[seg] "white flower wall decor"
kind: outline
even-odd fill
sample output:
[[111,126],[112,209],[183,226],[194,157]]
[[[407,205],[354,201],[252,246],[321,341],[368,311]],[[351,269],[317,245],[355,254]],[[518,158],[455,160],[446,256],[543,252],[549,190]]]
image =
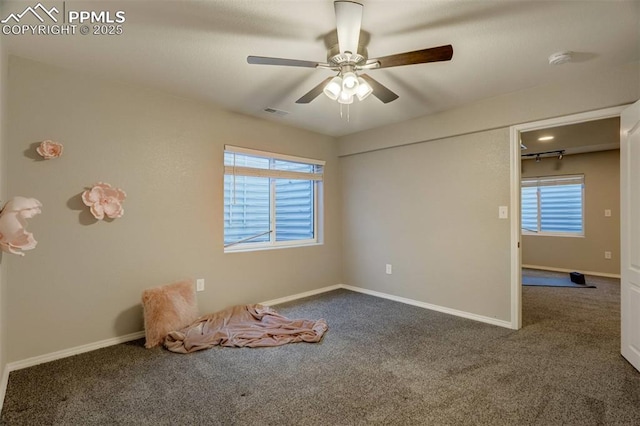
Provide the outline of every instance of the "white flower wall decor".
[[46,160],[53,159],[57,158],[61,156],[63,151],[63,145],[57,142],[49,140],[45,140],[36,148],[36,152],[43,158]]
[[100,182],[83,192],[82,199],[85,205],[89,207],[92,215],[99,220],[103,220],[106,215],[109,218],[121,218],[124,212],[122,205],[126,197],[126,193],[122,189],[113,187],[107,183]]
[[0,213],[0,250],[21,256],[24,256],[24,251],[35,249],[37,242],[32,234],[26,230],[27,223],[26,219],[32,218],[37,214],[41,213],[42,204],[36,199],[17,196],[8,201]]

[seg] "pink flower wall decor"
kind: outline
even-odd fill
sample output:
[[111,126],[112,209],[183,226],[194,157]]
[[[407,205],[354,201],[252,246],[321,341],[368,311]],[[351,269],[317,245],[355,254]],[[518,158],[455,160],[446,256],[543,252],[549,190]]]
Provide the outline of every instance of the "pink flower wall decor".
[[110,218],[121,218],[124,212],[122,204],[126,197],[126,193],[121,188],[114,188],[108,183],[99,182],[89,189],[83,192],[82,199],[85,205],[89,206],[92,214],[96,219],[101,220],[106,216]]
[[26,231],[27,219],[31,218],[37,214],[41,213],[42,204],[37,199],[17,196],[8,201],[0,213],[0,250],[22,256],[24,256],[23,251],[34,249],[37,243],[32,233]]
[[63,151],[63,145],[57,142],[49,140],[44,140],[36,149],[37,153],[46,160],[60,157]]

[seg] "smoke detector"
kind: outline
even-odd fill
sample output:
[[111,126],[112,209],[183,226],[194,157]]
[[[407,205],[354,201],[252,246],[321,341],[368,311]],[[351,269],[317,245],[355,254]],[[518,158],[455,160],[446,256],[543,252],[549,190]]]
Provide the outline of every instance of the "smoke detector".
[[562,52],[557,52],[550,55],[549,58],[549,64],[552,65],[561,65],[565,63],[570,62],[572,59],[573,52],[569,51],[560,51]]

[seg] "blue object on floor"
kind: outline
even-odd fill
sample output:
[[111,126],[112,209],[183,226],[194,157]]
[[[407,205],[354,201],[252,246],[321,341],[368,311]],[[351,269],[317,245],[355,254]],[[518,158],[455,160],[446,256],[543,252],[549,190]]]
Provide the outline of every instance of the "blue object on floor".
[[559,287],[586,288],[596,288],[596,286],[583,284],[577,284],[572,282],[570,278],[539,277],[535,276],[523,275],[522,278],[522,286],[536,286]]

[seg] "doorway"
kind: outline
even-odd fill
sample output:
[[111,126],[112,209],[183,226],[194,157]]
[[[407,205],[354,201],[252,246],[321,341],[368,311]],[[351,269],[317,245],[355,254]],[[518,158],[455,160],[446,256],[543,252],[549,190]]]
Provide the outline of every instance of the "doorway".
[[[511,212],[511,239],[512,243],[511,256],[511,328],[516,329],[522,328],[522,277],[521,273],[522,265],[522,244],[523,240],[521,228],[521,190],[522,174],[521,169],[522,153],[521,142],[523,134],[530,134],[547,129],[555,129],[567,126],[599,120],[620,117],[621,113],[625,108],[624,106],[611,108],[563,117],[512,126],[510,130],[511,176]],[[546,157],[556,158],[561,160],[562,156],[568,154],[573,147],[568,147],[563,153],[561,148],[536,151],[530,150],[534,154],[549,151],[549,153],[538,157],[534,155],[530,161],[542,160]]]

